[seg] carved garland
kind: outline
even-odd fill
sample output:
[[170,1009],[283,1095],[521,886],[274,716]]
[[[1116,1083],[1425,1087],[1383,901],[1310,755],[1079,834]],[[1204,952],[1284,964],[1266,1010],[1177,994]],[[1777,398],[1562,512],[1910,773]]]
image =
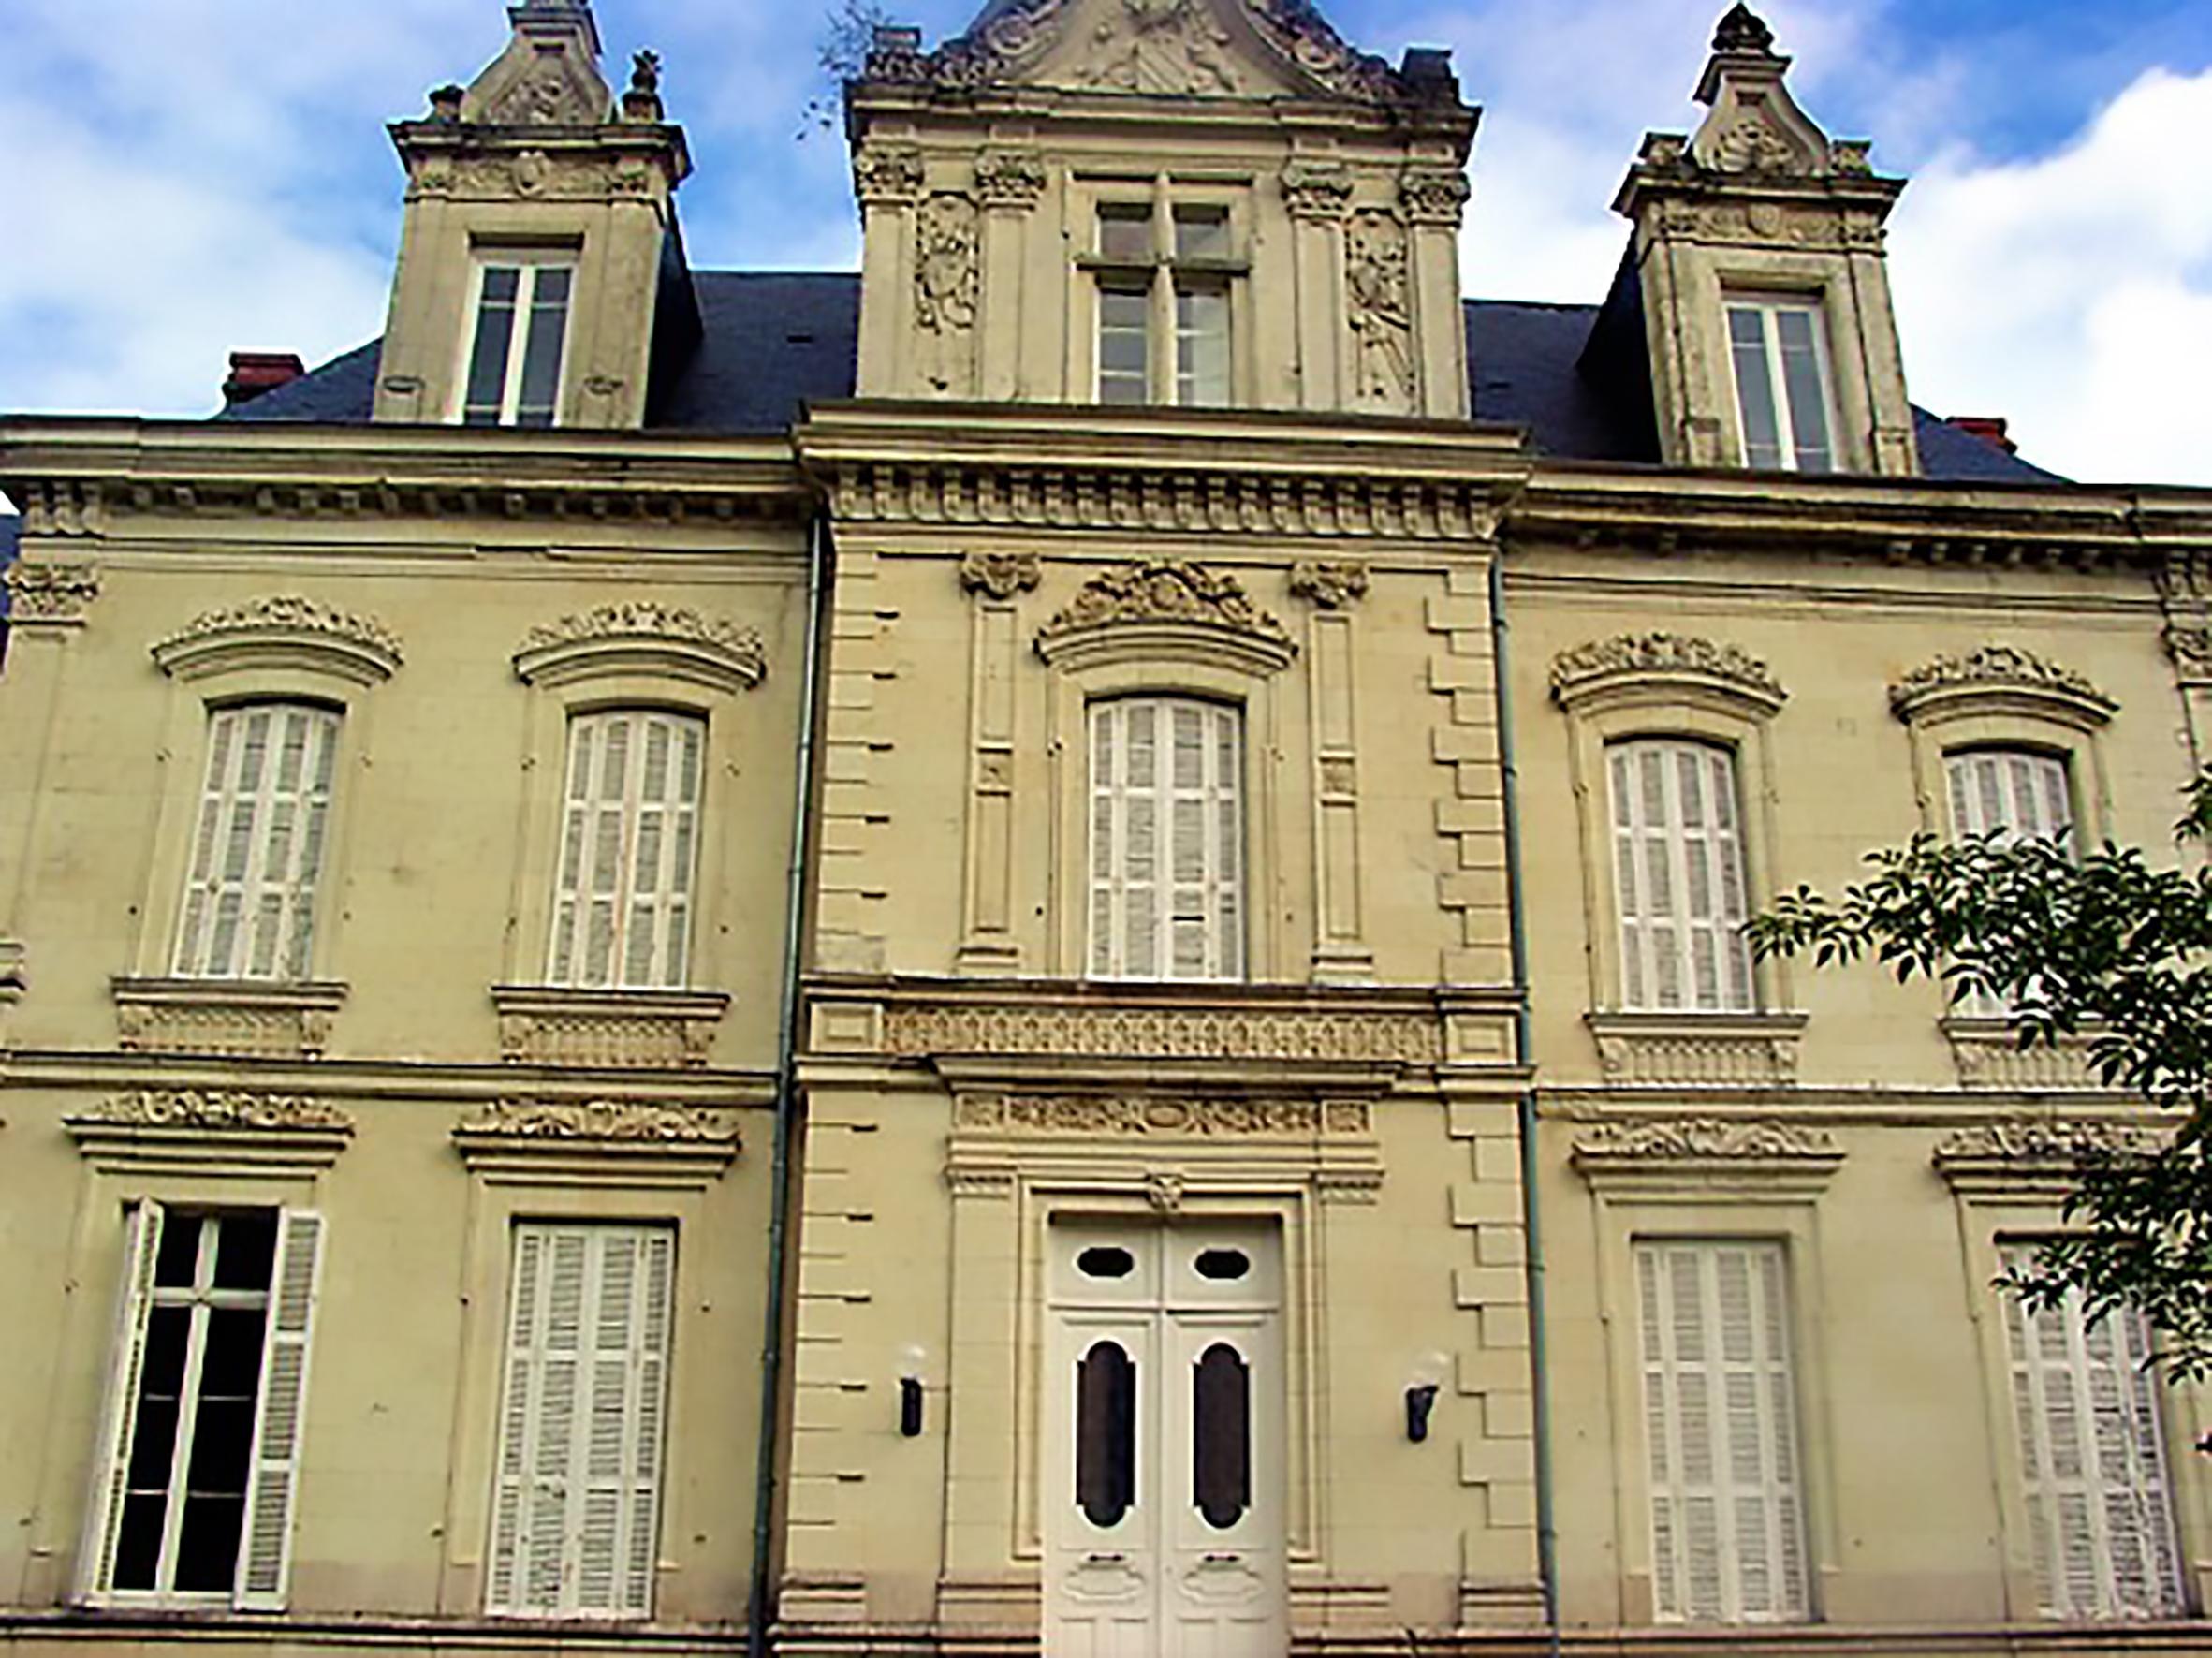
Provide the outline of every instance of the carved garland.
[[1656,631],[1590,642],[1560,653],[1553,662],[1549,682],[1554,701],[1569,709],[1624,688],[1648,685],[1715,692],[1767,716],[1780,710],[1788,694],[1765,663],[1736,647],[1696,637]]
[[623,672],[655,673],[730,693],[757,684],[765,676],[765,653],[760,633],[751,626],[649,599],[609,604],[529,631],[512,659],[519,677],[535,685],[558,685]]
[[1228,664],[1254,673],[1274,673],[1293,662],[1297,649],[1281,622],[1253,603],[1235,578],[1186,561],[1149,560],[1108,570],[1085,584],[1075,599],[1039,630],[1034,646],[1040,657],[1057,666],[1078,668],[1138,653],[1155,661],[1171,659]]
[[719,1145],[734,1142],[737,1132],[724,1113],[657,1103],[630,1101],[548,1102],[510,1100],[498,1102],[461,1125],[460,1132],[473,1136],[527,1139],[591,1140]]
[[339,610],[299,595],[276,595],[203,613],[179,631],[154,643],[150,654],[166,674],[187,680],[238,668],[294,668],[329,673],[359,683],[371,684],[388,679],[405,660],[399,638],[375,618]]
[[1939,710],[1960,712],[2017,708],[2079,726],[2102,726],[2117,711],[2118,703],[2079,672],[2020,647],[1991,643],[1962,657],[1941,656],[1909,673],[1889,690],[1890,706],[1896,716],[1910,723]]
[[964,1095],[958,1104],[957,1128],[1002,1133],[1129,1137],[1310,1137],[1328,1135],[1365,1136],[1372,1130],[1370,1107],[1358,1101],[1264,1100],[1095,1095]]

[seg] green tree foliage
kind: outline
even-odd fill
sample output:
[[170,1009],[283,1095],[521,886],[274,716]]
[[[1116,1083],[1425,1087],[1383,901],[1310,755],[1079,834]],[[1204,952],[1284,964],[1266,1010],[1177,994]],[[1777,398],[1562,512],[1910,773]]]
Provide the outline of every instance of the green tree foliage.
[[[2099,1080],[2134,1093],[2178,1118],[2175,1135],[2079,1154],[2075,1188],[2064,1207],[2068,1229],[2001,1283],[2040,1307],[2078,1289],[2092,1317],[2125,1302],[2143,1311],[2158,1333],[2158,1361],[2172,1379],[2212,1377],[2212,871],[2154,867],[2142,851],[2108,844],[2081,857],[2065,841],[1997,834],[1947,843],[1927,835],[1868,857],[1875,874],[1832,899],[1802,887],[1749,924],[1752,948],[1763,957],[1810,954],[1820,966],[1872,958],[1904,982],[1921,975],[1947,984],[1954,999],[1979,994],[2004,1007],[2021,1048],[2080,1042]],[[2212,770],[2192,784],[2178,838],[2198,843],[2212,837]]]

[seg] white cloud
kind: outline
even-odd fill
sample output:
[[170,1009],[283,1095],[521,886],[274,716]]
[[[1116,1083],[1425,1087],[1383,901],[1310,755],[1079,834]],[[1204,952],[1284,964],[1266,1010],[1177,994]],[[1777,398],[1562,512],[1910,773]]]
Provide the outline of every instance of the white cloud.
[[2183,159],[2212,150],[2212,69],[2190,78],[2151,69],[2114,100],[2066,148],[2029,162],[1992,166],[1964,155],[1941,158],[1913,182],[1892,222],[1892,280],[1915,400],[1941,412],[2004,415],[2027,455],[2080,479],[2212,482],[2212,196],[2183,182]]

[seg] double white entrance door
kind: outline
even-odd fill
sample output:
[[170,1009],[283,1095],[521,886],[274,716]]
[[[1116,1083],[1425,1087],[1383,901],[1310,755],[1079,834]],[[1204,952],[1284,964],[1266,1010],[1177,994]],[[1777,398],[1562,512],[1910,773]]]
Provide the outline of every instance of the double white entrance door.
[[1046,1658],[1281,1658],[1287,1649],[1283,1470],[1284,1403],[1280,1235],[1264,1225],[1100,1225],[1051,1229],[1044,1479]]

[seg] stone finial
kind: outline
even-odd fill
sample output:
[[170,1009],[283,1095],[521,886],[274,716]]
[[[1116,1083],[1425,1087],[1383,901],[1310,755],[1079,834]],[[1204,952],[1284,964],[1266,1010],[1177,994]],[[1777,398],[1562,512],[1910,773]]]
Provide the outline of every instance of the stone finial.
[[630,84],[622,98],[625,120],[641,123],[660,123],[665,117],[665,110],[660,95],[662,59],[657,51],[646,48],[634,54]]
[[1720,21],[1712,43],[1712,51],[1717,53],[1743,53],[1772,54],[1774,33],[1760,18],[1739,0]]
[[432,89],[428,95],[432,119],[442,124],[452,124],[460,121],[462,104],[465,97],[465,89],[457,84],[448,83]]

